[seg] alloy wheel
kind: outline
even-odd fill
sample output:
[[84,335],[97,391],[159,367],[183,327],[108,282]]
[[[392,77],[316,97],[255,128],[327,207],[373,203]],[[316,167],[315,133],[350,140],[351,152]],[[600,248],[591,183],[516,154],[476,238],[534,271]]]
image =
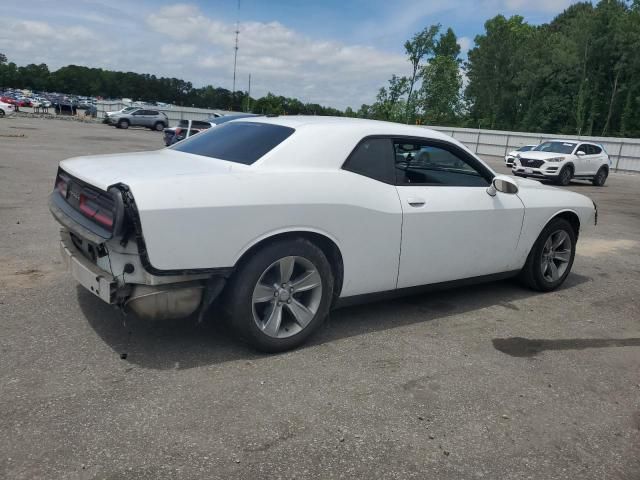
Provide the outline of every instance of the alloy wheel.
[[288,338],[300,332],[311,323],[321,303],[323,290],[322,279],[315,265],[306,258],[298,256],[288,256],[275,261],[263,272],[254,288],[252,296],[252,309],[254,322],[263,333],[274,338]]
[[572,250],[571,237],[563,230],[557,230],[548,237],[543,247],[540,263],[541,272],[545,281],[552,283],[558,281],[565,273],[571,260]]

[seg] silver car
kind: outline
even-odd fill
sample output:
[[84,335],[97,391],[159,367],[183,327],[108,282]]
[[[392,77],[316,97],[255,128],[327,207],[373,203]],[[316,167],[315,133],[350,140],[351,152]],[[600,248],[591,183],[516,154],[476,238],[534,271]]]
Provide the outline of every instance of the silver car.
[[117,126],[115,127],[125,129],[131,126],[140,126],[152,129],[157,131],[161,131],[169,125],[168,117],[164,113],[157,110],[153,110],[142,108],[131,110],[131,111],[119,113],[108,117],[109,124]]

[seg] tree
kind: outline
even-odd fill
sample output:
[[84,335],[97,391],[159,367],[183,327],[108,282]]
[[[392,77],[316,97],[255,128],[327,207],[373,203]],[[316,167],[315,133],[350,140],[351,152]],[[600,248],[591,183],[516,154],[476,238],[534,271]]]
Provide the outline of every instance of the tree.
[[372,105],[370,110],[371,118],[389,121],[401,122],[405,119],[406,109],[406,99],[402,98],[407,94],[409,81],[406,77],[400,77],[393,75],[389,82],[388,88],[382,87],[377,95],[376,102]]
[[418,104],[426,123],[437,125],[453,125],[457,123],[457,118],[460,111],[460,92],[462,85],[462,77],[460,71],[460,50],[455,33],[449,28],[445,33],[441,35],[434,47],[434,57],[430,59],[428,64],[421,69],[420,75],[422,83],[420,91]]
[[463,84],[458,62],[453,57],[443,55],[434,57],[423,69],[422,76],[422,87],[420,92],[421,106],[424,112],[425,122],[435,125],[454,125],[460,110],[460,90]]
[[412,73],[408,83],[408,91],[407,95],[405,117],[406,123],[408,123],[415,113],[415,109],[412,102],[412,96],[422,61],[427,57],[433,53],[435,38],[441,26],[439,23],[426,28],[414,35],[412,39],[405,42],[404,48],[412,67]]

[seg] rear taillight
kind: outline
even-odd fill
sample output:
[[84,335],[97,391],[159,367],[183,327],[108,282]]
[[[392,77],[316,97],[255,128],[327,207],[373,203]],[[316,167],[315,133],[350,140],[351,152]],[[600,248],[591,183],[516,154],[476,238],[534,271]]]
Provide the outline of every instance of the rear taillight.
[[113,228],[114,219],[113,202],[103,196],[81,193],[79,200],[79,211],[88,217],[110,230]]
[[62,197],[66,199],[68,194],[69,178],[63,175],[59,174],[57,177],[56,182],[56,188]]

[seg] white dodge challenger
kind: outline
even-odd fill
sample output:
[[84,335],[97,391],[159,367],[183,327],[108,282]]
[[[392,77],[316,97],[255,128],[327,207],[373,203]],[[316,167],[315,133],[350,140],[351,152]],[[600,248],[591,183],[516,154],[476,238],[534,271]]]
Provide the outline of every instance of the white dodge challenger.
[[537,181],[498,175],[458,141],[438,132],[419,127],[367,120],[325,117],[285,116],[236,120],[159,151],[80,157],[61,161],[49,205],[54,216],[61,225],[61,251],[75,279],[100,299],[148,318],[180,318],[200,310],[200,316],[217,300],[234,328],[252,345],[264,351],[281,351],[300,345],[322,322],[331,307],[379,296],[416,292],[425,287],[432,288],[519,275],[528,287],[547,292],[560,286],[571,270],[580,229],[598,220],[595,204],[583,195],[543,185]]

